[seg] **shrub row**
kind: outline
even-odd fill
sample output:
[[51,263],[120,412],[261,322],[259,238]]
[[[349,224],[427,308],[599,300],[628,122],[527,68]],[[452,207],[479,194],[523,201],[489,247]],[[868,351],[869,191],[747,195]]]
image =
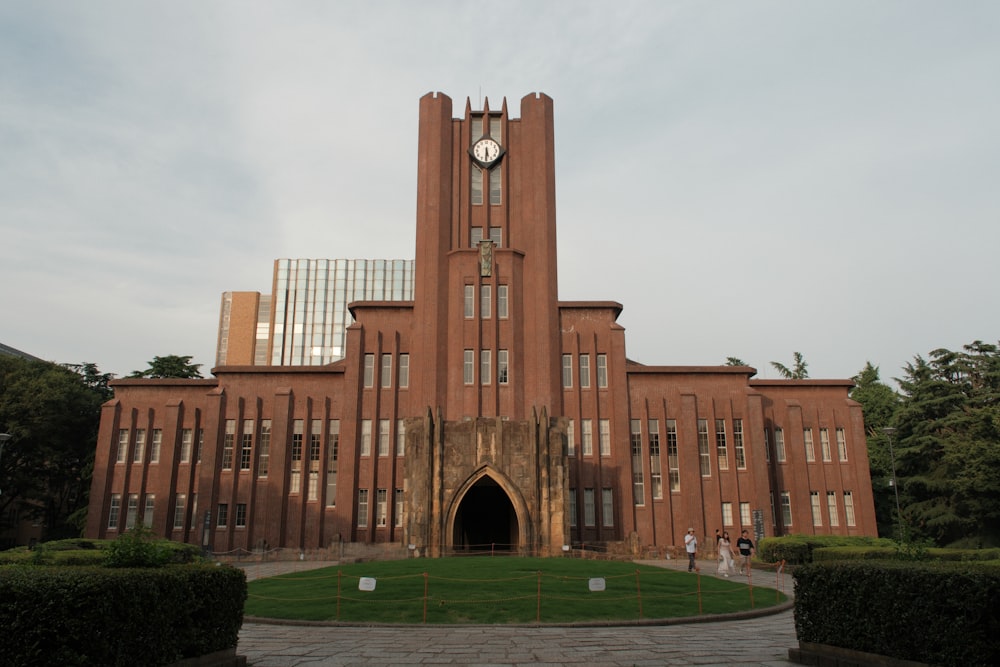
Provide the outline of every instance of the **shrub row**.
[[757,546],[757,557],[764,562],[777,562],[783,560],[790,564],[799,564],[812,562],[814,549],[842,546],[869,547],[890,547],[895,543],[890,539],[858,536],[814,535],[789,535],[791,536],[764,538],[760,540]]
[[795,623],[799,641],[823,644],[937,665],[993,665],[1000,648],[1000,616],[995,612],[1000,606],[1000,567],[990,564],[963,562],[842,561],[835,563],[812,563],[795,569]]
[[149,568],[49,567],[9,566],[0,568],[0,627],[4,628],[4,664],[19,667],[50,665],[104,665],[108,666],[163,665],[236,646],[246,597],[246,579],[243,570],[206,564]]
[[971,549],[929,548],[921,550],[918,554],[919,558],[909,557],[901,553],[897,547],[859,546],[842,546],[815,548],[812,552],[812,558],[813,562],[840,560],[886,560],[891,559],[963,562],[978,561],[1000,561],[1000,549]]

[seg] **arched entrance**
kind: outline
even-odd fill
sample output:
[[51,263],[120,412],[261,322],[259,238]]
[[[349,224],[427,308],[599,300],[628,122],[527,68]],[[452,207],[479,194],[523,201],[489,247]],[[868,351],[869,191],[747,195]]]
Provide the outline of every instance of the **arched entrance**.
[[464,495],[455,515],[452,546],[455,550],[476,551],[517,551],[519,530],[518,521],[513,505],[507,494],[496,481],[487,475],[478,480]]

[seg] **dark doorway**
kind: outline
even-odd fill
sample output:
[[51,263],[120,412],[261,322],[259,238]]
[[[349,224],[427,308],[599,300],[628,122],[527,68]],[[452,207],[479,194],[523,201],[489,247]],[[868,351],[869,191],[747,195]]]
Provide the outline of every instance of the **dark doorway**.
[[464,496],[456,514],[453,535],[453,546],[454,550],[477,551],[516,551],[518,536],[518,522],[512,503],[503,489],[491,477],[484,477],[474,484]]

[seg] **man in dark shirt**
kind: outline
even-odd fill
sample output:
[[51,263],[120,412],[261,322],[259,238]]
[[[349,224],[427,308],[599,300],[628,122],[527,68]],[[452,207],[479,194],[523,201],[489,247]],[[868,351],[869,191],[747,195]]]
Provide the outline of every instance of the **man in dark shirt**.
[[736,545],[739,550],[740,556],[740,567],[739,574],[744,574],[749,575],[750,571],[750,559],[755,550],[753,543],[749,538],[747,530],[743,530],[739,539],[737,540]]

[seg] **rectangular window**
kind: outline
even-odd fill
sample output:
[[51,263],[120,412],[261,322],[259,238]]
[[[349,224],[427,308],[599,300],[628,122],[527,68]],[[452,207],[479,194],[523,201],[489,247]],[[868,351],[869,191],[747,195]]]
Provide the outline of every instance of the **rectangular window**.
[[842,463],[848,461],[846,442],[845,429],[837,427],[835,432],[836,436],[839,459]]
[[721,507],[722,511],[722,519],[724,527],[729,527],[733,526],[733,521],[732,502],[723,502]]
[[463,355],[463,384],[470,385],[474,383],[474,366],[475,362],[474,355],[474,351],[470,349],[465,349]]
[[152,434],[150,457],[150,463],[159,463],[161,446],[162,446],[162,429],[153,429]]
[[742,526],[747,527],[752,526],[752,519],[750,506],[750,502],[739,502],[740,516],[740,521]]
[[184,528],[185,522],[186,500],[186,494],[177,494],[175,501],[173,524],[173,529],[180,530]]
[[329,420],[328,425],[327,473],[326,480],[326,506],[335,508],[336,504],[338,458],[339,454],[339,420]]
[[116,456],[116,461],[119,463],[124,463],[127,459],[127,455],[129,447],[129,431],[126,429],[121,429],[118,433],[118,446]]
[[480,350],[480,380],[482,385],[489,385],[491,382],[491,350]]
[[269,454],[271,435],[271,420],[261,420],[261,431],[258,446],[258,470],[257,474],[258,478],[267,478],[269,470]]
[[672,419],[666,420],[668,455],[669,483],[671,492],[680,492],[680,487],[679,463],[678,454],[678,440],[677,435],[676,420]]
[[570,456],[574,456],[576,448],[575,437],[575,421],[571,418],[568,423],[567,432],[568,454]]
[[183,429],[182,432],[180,458],[180,463],[190,463],[193,443],[193,433],[192,429]]
[[630,419],[630,443],[632,463],[634,505],[641,506],[645,504],[644,495],[644,478],[643,473],[641,420],[637,419]]
[[502,170],[498,169],[493,169],[488,172],[489,182],[489,197],[491,205],[500,205],[502,202],[502,190],[501,186],[502,182]]
[[839,527],[839,516],[837,502],[836,492],[828,491],[827,494],[827,503],[829,522],[830,527]]
[[853,495],[851,491],[844,491],[843,495],[844,497],[844,504],[846,524],[851,527],[855,526],[855,517],[853,501]]
[[197,493],[191,493],[191,509],[192,523],[195,523],[199,521],[198,514]]
[[573,384],[572,354],[564,354],[562,357],[562,383],[564,388],[572,388]]
[[377,489],[376,502],[376,525],[380,527],[386,526],[387,522],[387,489]]
[[832,461],[831,445],[827,428],[821,428],[819,432],[820,436],[821,452],[823,462],[828,462]]
[[318,501],[319,474],[321,455],[322,420],[316,419],[311,421],[309,444],[309,453],[307,499],[309,501]]
[[222,459],[222,470],[231,470],[233,466],[234,452],[234,445],[236,426],[235,420],[226,420],[225,425],[225,429]]
[[195,462],[200,464],[202,460],[202,456],[204,445],[204,429],[197,429],[197,442],[195,456]]
[[481,319],[488,319],[492,317],[492,291],[490,285],[480,285],[480,315]]
[[726,432],[724,419],[715,419],[717,452],[718,464],[720,470],[728,470],[728,454]]
[[220,503],[218,506],[217,521],[217,527],[222,528],[227,527],[228,523],[228,504],[224,503]]
[[499,319],[506,319],[509,317],[508,294],[508,285],[498,285],[497,300],[497,315]]
[[586,488],[584,491],[584,526],[591,527],[595,525],[595,505],[594,488]]
[[396,456],[405,456],[405,437],[406,433],[405,428],[405,421],[399,418],[396,422],[396,445],[395,452]]
[[374,385],[374,365],[375,361],[374,354],[370,353],[366,353],[364,356],[363,383],[364,388],[372,388]]
[[614,527],[613,495],[611,488],[604,488],[602,491],[602,526],[607,527]]
[[409,354],[399,354],[399,366],[398,370],[399,374],[398,385],[401,388],[408,388],[409,370]]
[[378,456],[388,456],[389,452],[390,434],[390,420],[386,419],[380,419],[379,422],[378,447]]
[[815,462],[815,455],[812,430],[811,428],[803,429],[803,437],[806,460],[808,462]]
[[140,463],[144,460],[145,438],[145,429],[136,429],[136,439],[135,448],[133,452],[133,463]]
[[109,509],[108,528],[114,530],[118,528],[121,505],[121,494],[111,494],[111,500]]
[[734,454],[736,461],[736,467],[741,470],[746,468],[746,460],[743,434],[742,419],[733,419],[733,426]]
[[574,488],[569,488],[569,499],[568,503],[569,507],[569,520],[570,526],[575,527],[578,525],[577,510],[577,501]]
[[775,448],[776,460],[783,463],[786,459],[785,445],[783,435],[783,430],[780,428],[775,428],[774,432]]
[[588,419],[581,419],[581,436],[582,454],[585,456],[593,456],[592,426],[592,420]]
[[235,528],[245,528],[247,523],[247,503],[239,503],[236,505]]
[[711,468],[709,442],[707,419],[697,419],[698,437],[698,442],[700,465],[700,472],[703,477],[711,476]]
[[498,350],[497,371],[497,384],[504,385],[508,384],[509,376],[509,357],[508,350]]
[[607,361],[607,354],[597,354],[597,384],[598,388],[607,388],[608,384]]
[[152,526],[155,503],[155,494],[146,494],[145,499],[143,515],[143,525],[148,528]]
[[580,388],[590,388],[590,354],[581,354],[579,358],[580,374]]
[[368,528],[368,515],[369,493],[368,489],[358,489],[358,495],[357,524],[358,528]]
[[372,420],[368,419],[363,419],[361,423],[361,439],[360,456],[371,456],[371,451],[372,425]]
[[402,527],[403,523],[403,489],[396,488],[394,492],[394,527]]
[[474,318],[475,294],[475,289],[474,285],[464,285],[464,318],[469,319]]
[[381,388],[391,388],[392,384],[392,354],[382,354],[381,358],[380,381]]
[[243,420],[243,431],[241,435],[241,449],[240,470],[250,470],[252,461],[252,452],[253,432],[255,424],[253,420]]
[[764,446],[765,458],[766,462],[770,463],[771,459],[770,433],[769,429],[765,427],[763,434],[764,436]]
[[822,526],[822,511],[820,497],[818,491],[810,491],[810,497],[813,526]]
[[786,491],[782,491],[780,495],[781,510],[782,516],[782,525],[787,527],[792,525],[792,516],[790,498],[790,493]]
[[610,423],[610,419],[599,419],[600,456],[610,456],[611,452]]
[[[483,191],[484,171],[474,164],[471,167],[471,184],[470,182],[471,191],[470,196],[472,205],[483,205]],[[481,235],[483,229],[479,228]]]
[[650,419],[647,423],[651,477],[651,490],[653,499],[662,499],[663,495],[662,484],[662,477],[660,457],[660,448],[658,420],[654,419]]
[[301,477],[303,453],[304,441],[304,420],[299,419],[293,421],[293,430],[290,463],[291,464],[290,493],[297,494],[301,492]]

